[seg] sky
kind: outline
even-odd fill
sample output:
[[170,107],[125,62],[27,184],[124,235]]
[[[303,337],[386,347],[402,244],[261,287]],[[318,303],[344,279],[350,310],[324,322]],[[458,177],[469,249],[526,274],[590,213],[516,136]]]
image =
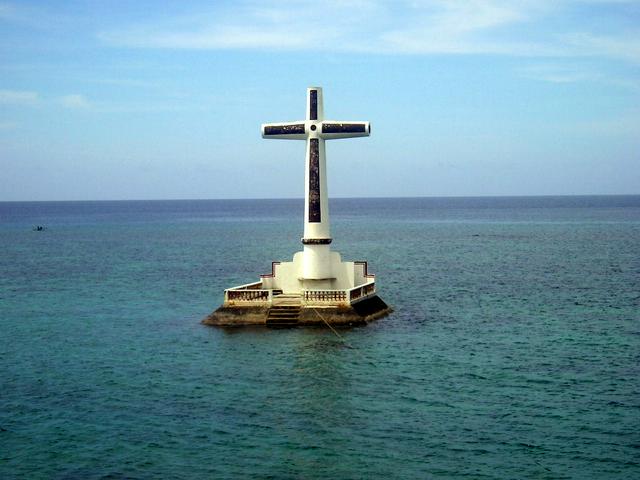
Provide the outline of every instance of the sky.
[[371,121],[371,137],[327,141],[329,196],[348,197],[624,194],[640,194],[640,0],[554,0],[451,0],[205,1],[0,1],[0,201],[258,198],[301,198],[304,193],[304,142],[261,139],[260,123],[304,120],[306,87],[323,86],[325,115],[328,119]]

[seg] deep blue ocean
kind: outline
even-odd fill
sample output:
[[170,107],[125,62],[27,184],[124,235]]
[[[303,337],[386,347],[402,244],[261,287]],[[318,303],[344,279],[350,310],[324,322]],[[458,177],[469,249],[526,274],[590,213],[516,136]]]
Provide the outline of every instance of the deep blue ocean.
[[0,479],[198,479],[229,478],[324,479],[429,478],[516,479],[640,479],[640,196],[571,197],[336,199],[331,202],[333,245],[345,260],[368,260],[382,298],[396,309],[393,315],[364,327],[340,330],[341,339],[326,328],[270,329],[218,329],[201,325],[200,320],[220,305],[226,287],[258,280],[258,274],[270,272],[272,260],[289,260],[301,247],[303,200],[60,202],[0,203]]

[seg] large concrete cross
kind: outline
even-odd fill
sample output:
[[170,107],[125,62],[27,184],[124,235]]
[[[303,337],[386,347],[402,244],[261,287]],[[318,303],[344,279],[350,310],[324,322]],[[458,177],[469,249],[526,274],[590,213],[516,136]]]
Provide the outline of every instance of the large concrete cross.
[[307,98],[306,121],[262,124],[262,138],[268,138],[302,140],[307,140],[305,171],[305,208],[304,235],[302,241],[305,246],[318,245],[327,245],[331,243],[328,208],[326,165],[325,140],[366,136],[370,135],[370,122],[324,120],[322,88],[318,87],[309,87],[307,91]]

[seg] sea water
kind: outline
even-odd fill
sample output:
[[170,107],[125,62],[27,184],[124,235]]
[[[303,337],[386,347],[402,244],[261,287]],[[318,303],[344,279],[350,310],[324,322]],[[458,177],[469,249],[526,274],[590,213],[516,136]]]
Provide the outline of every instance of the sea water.
[[376,277],[380,296],[395,308],[393,315],[364,327],[340,330],[341,339],[326,327],[277,330],[262,328],[221,329],[200,325],[200,320],[222,303],[224,287],[256,281],[277,260],[287,261],[301,246],[303,202],[297,200],[0,203],[0,479],[203,478],[476,478],[481,479],[640,478],[640,196],[603,197],[340,199],[331,201],[333,247],[347,260],[367,260]]

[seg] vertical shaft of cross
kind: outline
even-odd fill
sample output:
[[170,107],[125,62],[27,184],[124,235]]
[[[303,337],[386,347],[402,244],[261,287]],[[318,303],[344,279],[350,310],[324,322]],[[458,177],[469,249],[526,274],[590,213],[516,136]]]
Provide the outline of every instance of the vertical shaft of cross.
[[310,87],[307,92],[307,129],[308,133],[306,149],[305,174],[305,210],[303,244],[328,244],[330,240],[329,213],[328,200],[326,166],[325,141],[321,136],[323,116],[323,106],[322,89],[318,87]]
[[318,87],[309,87],[307,91],[307,105],[306,120],[308,132],[305,165],[305,206],[303,243],[304,247],[303,277],[310,280],[327,279],[331,277],[330,247],[331,243],[327,186],[325,142],[321,137],[322,125],[324,118],[322,89]]

